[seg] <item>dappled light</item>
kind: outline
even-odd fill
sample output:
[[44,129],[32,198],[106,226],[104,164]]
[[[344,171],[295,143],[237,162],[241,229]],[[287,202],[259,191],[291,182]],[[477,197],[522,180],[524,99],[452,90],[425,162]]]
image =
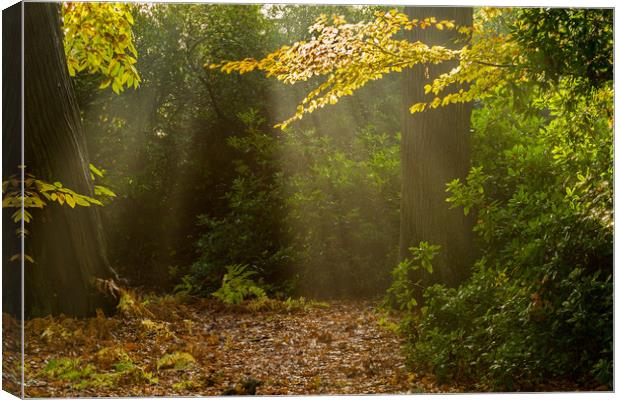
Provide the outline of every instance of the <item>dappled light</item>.
[[[20,121],[5,120],[3,186],[3,390],[32,397],[390,394],[514,391],[613,391],[613,10],[603,9],[354,6],[100,3],[25,3],[22,22],[20,5],[3,12],[15,19],[5,26],[7,34],[24,28],[24,159],[12,128]],[[18,61],[4,66],[15,84],[6,86],[4,101],[18,104],[20,75]]]

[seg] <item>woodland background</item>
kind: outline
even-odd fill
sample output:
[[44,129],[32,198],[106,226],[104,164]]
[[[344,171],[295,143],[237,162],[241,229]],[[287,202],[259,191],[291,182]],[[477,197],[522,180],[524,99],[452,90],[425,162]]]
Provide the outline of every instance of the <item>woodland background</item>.
[[[20,392],[19,309],[26,308],[26,393],[33,396],[318,393],[395,393],[424,391],[613,389],[613,9],[521,9],[346,6],[79,3],[27,4],[23,22],[13,7],[3,12],[3,53],[18,54],[20,42],[5,40],[25,25],[24,57],[3,57],[3,378],[9,391]],[[11,82],[19,82],[24,61],[25,169],[18,152],[21,93]],[[294,359],[278,379],[269,379],[269,365]],[[25,263],[25,304],[20,302],[20,262]],[[307,374],[290,380],[303,363]],[[261,362],[251,358],[269,349]]]

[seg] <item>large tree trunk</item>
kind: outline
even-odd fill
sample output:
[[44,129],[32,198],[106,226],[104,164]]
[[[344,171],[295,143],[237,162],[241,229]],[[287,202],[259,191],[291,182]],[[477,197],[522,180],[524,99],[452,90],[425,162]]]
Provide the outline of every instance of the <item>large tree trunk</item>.
[[[13,175],[19,176],[20,172],[18,166],[22,163],[21,154],[21,67],[22,63],[21,52],[21,17],[22,5],[19,3],[2,11],[3,24],[2,29],[3,42],[2,47],[3,58],[2,79],[3,86],[2,121],[2,141],[3,147],[2,178],[4,182]],[[3,236],[2,244],[3,268],[2,274],[3,282],[3,311],[15,315],[21,315],[21,295],[22,289],[21,274],[19,262],[9,262],[10,257],[21,252],[21,240],[16,234],[16,226],[13,222],[11,216],[16,210],[8,208],[3,208],[3,218],[2,222]]]
[[[20,89],[22,60],[21,55],[21,18],[22,4],[18,3],[2,11],[2,53],[3,57],[2,74],[2,94],[3,98],[2,109],[2,158],[2,178],[4,182],[13,174],[19,174],[18,166],[21,162],[21,93]],[[2,312],[10,313],[18,317],[15,321],[3,318],[2,341],[2,351],[4,356],[9,352],[16,354],[23,354],[22,335],[23,321],[21,317],[21,302],[22,284],[20,267],[19,263],[7,261],[14,255],[20,253],[21,241],[16,234],[15,227],[10,215],[16,210],[6,208],[2,210],[2,228],[3,232],[2,247],[3,264],[2,269]],[[23,368],[20,360],[14,360],[19,363],[14,367],[13,372],[3,370],[2,389],[18,397],[24,395],[22,381]]]
[[[64,186],[83,194],[92,194],[92,183],[90,179],[85,139],[75,94],[68,73],[63,47],[58,3],[24,3],[24,98],[25,102],[24,129],[24,146],[26,171],[44,180],[61,182]],[[25,314],[31,316],[62,313],[74,316],[92,315],[98,307],[110,312],[114,305],[113,299],[106,297],[95,289],[94,283],[97,278],[105,279],[115,277],[106,257],[104,240],[99,212],[96,207],[77,207],[73,209],[53,203],[40,212],[33,211],[33,221],[27,228],[31,231],[26,238],[26,253],[34,258],[35,264],[25,263]]]
[[[434,272],[431,277],[420,274],[426,283],[435,282],[456,285],[468,275],[472,261],[472,227],[470,219],[464,216],[461,209],[450,209],[446,199],[445,184],[453,179],[466,177],[470,163],[470,136],[469,132],[471,108],[469,104],[458,104],[405,116],[402,141],[402,184],[400,250],[401,259],[410,257],[409,247],[418,245],[421,240],[441,246],[441,251],[434,261]],[[428,101],[428,97],[424,96],[424,86],[440,74],[455,68],[455,62],[436,65],[418,66],[405,73],[404,98],[407,107],[422,101]],[[407,7],[406,12],[409,17],[420,19],[433,16],[440,20],[454,20],[457,25],[471,26],[472,22],[472,7]],[[459,35],[453,31],[428,28],[423,30],[417,29],[407,32],[408,40],[421,42],[430,45],[439,45],[456,48],[455,40]]]

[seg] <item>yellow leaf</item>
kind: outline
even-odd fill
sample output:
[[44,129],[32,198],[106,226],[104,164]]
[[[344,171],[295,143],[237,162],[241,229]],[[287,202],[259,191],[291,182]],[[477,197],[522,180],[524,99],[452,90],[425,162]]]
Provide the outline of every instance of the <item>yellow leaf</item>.
[[103,89],[107,87],[111,84],[112,80],[109,78],[105,80],[104,80],[99,87],[99,89]]
[[81,195],[76,195],[78,196],[74,196],[75,201],[77,205],[86,207],[90,207],[90,203],[84,199],[83,199]]
[[65,199],[68,205],[72,208],[74,208],[76,204],[76,202],[73,196],[68,194],[66,196],[65,194]]
[[410,106],[410,112],[412,113],[421,112],[425,110],[427,104],[425,103],[416,103],[418,104],[414,104],[411,108]]

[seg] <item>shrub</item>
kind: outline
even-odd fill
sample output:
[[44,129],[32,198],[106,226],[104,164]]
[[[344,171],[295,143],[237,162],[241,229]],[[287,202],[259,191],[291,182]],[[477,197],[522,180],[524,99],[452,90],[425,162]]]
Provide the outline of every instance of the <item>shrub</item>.
[[197,244],[199,258],[191,267],[189,273],[177,287],[177,291],[207,295],[218,289],[228,265],[246,265],[248,269],[256,272],[256,278],[265,279],[271,282],[279,282],[280,286],[272,287],[273,291],[286,290],[286,280],[293,277],[287,270],[293,255],[286,242],[286,232],[282,222],[285,210],[276,164],[274,159],[277,146],[276,138],[258,129],[265,122],[255,111],[239,115],[248,128],[244,137],[230,137],[227,143],[239,153],[239,158],[235,160],[237,175],[225,196],[228,206],[225,213],[200,215],[197,222],[205,229]]
[[352,140],[340,141],[317,132],[288,131],[284,145],[286,179],[283,185],[288,209],[287,221],[292,239],[291,244],[297,255],[294,259],[300,278],[302,292],[316,296],[367,296],[379,293],[387,288],[389,281],[389,272],[395,263],[399,230],[400,184],[400,136],[378,133],[371,126],[356,133]]
[[307,299],[303,297],[300,297],[296,299],[290,297],[285,300],[270,299],[266,297],[249,300],[245,305],[244,309],[250,313],[262,312],[287,313],[305,312],[315,308],[328,308],[330,307],[329,303],[321,302]]
[[239,154],[236,164],[237,175],[226,195],[228,209],[222,216],[201,215],[198,222],[206,229],[197,244],[200,255],[177,290],[205,295],[218,289],[227,265],[240,264],[255,272],[254,278],[274,297],[288,298],[297,282],[301,292],[317,295],[343,296],[376,294],[388,286],[389,266],[394,264],[398,237],[399,180],[399,135],[378,134],[370,127],[359,132],[354,140],[339,141],[313,131],[289,131],[284,135],[277,136],[259,129],[262,121],[255,112],[241,115],[248,127],[245,136],[231,137],[228,142]]
[[433,273],[432,260],[438,252],[441,246],[436,245],[430,245],[426,242],[421,242],[419,246],[409,248],[413,258],[407,258],[400,262],[392,271],[392,283],[387,291],[386,302],[403,311],[411,312],[418,304],[416,298],[419,298],[422,288],[420,284],[421,279],[415,280],[415,272],[422,268],[429,273]]
[[448,184],[449,202],[477,215],[475,228],[482,251],[471,278],[457,289],[436,285],[426,290],[424,308],[417,324],[409,325],[407,350],[410,364],[432,370],[440,379],[482,383],[496,390],[532,389],[553,379],[568,379],[586,386],[602,384],[612,388],[612,336],[613,332],[612,293],[613,208],[612,203],[612,134],[610,113],[612,99],[610,87],[567,99],[561,86],[556,92],[532,92],[527,102],[519,104],[501,92],[473,114],[476,166],[472,168],[466,182],[454,181]]

